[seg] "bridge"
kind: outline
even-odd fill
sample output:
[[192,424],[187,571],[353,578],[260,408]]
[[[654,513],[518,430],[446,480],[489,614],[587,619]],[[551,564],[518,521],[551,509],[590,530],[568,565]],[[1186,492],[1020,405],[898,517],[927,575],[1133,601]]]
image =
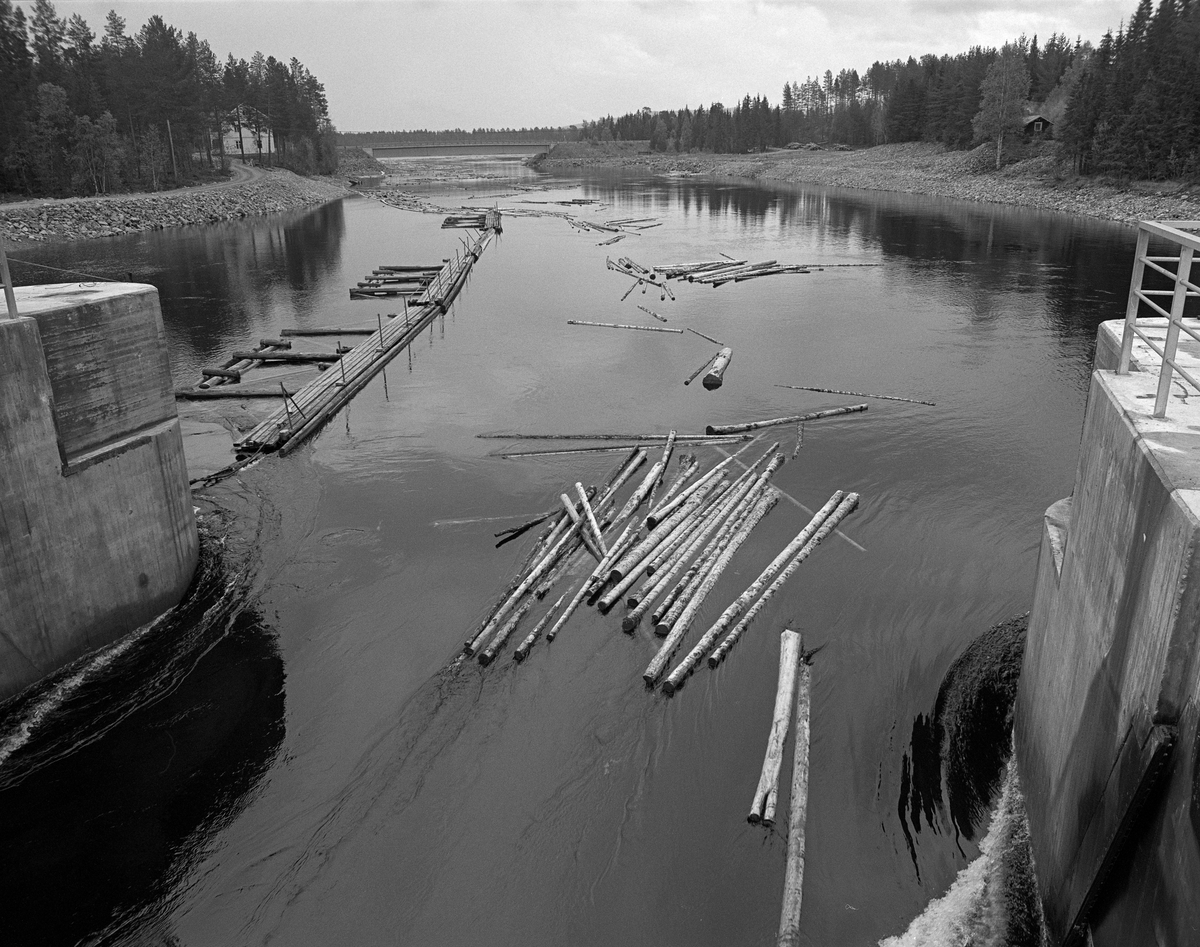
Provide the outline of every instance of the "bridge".
[[466,155],[534,155],[548,151],[557,142],[553,141],[525,142],[481,142],[464,141],[458,142],[414,144],[382,144],[365,146],[366,150],[375,158],[397,158]]

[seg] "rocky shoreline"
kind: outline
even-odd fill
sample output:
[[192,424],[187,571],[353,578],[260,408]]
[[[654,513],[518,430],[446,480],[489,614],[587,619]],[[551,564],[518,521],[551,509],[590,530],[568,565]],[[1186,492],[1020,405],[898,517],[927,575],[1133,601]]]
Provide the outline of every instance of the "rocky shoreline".
[[596,144],[580,142],[557,146],[535,165],[543,170],[561,172],[591,167],[622,168],[672,176],[714,175],[755,180],[851,187],[1033,208],[1130,223],[1150,219],[1200,220],[1200,186],[1169,182],[1134,182],[1125,188],[1094,179],[1063,174],[1049,148],[995,172],[993,147],[986,144],[971,152],[947,151],[939,145],[916,143],[885,145],[858,151],[780,151],[750,155],[681,154],[675,155],[646,153],[629,143]]
[[277,168],[244,180],[219,185],[134,195],[35,201],[0,206],[0,231],[11,244],[72,240],[119,235],[195,224],[214,223],[318,205],[348,195],[349,189],[328,179],[314,180]]

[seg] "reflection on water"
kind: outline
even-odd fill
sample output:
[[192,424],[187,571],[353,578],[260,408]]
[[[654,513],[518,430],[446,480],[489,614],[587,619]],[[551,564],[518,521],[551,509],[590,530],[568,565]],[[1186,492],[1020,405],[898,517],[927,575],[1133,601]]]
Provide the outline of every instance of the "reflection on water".
[[[203,784],[173,840],[192,832],[201,844],[164,842],[132,813],[118,817],[160,849],[158,888],[121,904],[149,903],[180,943],[357,943],[575,945],[768,943],[777,924],[784,837],[745,824],[770,720],[781,627],[801,629],[815,658],[804,934],[814,943],[866,944],[903,930],[979,851],[980,803],[993,779],[968,757],[953,789],[942,783],[947,726],[939,694],[952,666],[984,629],[1028,608],[1044,508],[1071,490],[1095,325],[1120,315],[1134,236],[1122,227],[1005,208],[836,189],[607,175],[540,180],[549,190],[525,193],[529,172],[486,180],[491,168],[455,186],[431,179],[424,186],[437,204],[598,199],[579,213],[595,220],[654,215],[662,225],[609,246],[553,217],[510,217],[445,319],[365,391],[302,452],[264,462],[216,491],[224,505],[240,491],[269,500],[277,530],[253,555],[268,561],[254,595],[278,639],[256,630],[230,635],[228,664],[254,667],[226,705],[206,687],[141,732],[188,743],[190,766],[225,732],[240,711],[256,722],[217,772],[253,771],[226,797],[217,778]],[[530,550],[524,539],[495,550],[493,532],[547,509],[576,482],[603,482],[612,456],[503,461],[482,431],[703,430],[705,425],[819,410],[844,398],[775,388],[785,383],[918,397],[936,407],[873,400],[867,413],[808,426],[803,449],[775,475],[779,487],[814,509],[836,488],[859,491],[863,505],[843,527],[859,546],[829,540],[780,593],[717,673],[702,669],[672,701],[647,693],[640,678],[656,639],[616,632],[617,619],[585,611],[527,661],[441,672]],[[349,300],[345,288],[380,263],[422,262],[452,254],[458,235],[439,220],[356,198],[303,215],[28,251],[29,257],[104,275],[136,267],[160,287],[176,380],[285,325],[373,323],[379,303]],[[645,297],[605,267],[605,254],[655,265],[722,255],[831,265],[823,271],[709,288],[677,283],[675,302]],[[718,392],[681,384],[710,348],[700,337],[585,329],[566,319],[653,324],[637,303],[733,346],[735,359]],[[729,602],[801,526],[797,509],[781,503],[760,525],[713,591],[713,610]],[[168,759],[131,753],[94,772],[103,792],[145,793],[161,823],[157,773]],[[8,817],[49,824],[53,817],[24,795]],[[74,747],[45,731],[26,752]],[[56,765],[100,766],[80,746]],[[280,657],[287,670],[287,729],[281,725]],[[237,425],[246,409],[221,407]],[[41,865],[61,865],[47,846]]]

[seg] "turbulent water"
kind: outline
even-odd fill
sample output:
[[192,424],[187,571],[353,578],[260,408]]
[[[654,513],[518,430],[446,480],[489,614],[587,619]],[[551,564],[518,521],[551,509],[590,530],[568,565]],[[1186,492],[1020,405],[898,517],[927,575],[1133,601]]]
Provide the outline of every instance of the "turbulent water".
[[[865,192],[613,176],[547,181],[511,162],[463,163],[454,182],[426,182],[421,193],[442,206],[477,204],[662,223],[609,246],[554,216],[509,216],[452,310],[299,453],[266,460],[201,494],[205,563],[187,607],[10,703],[0,724],[0,883],[15,894],[0,923],[4,943],[550,945],[771,943],[778,920],[786,838],[745,821],[762,759],[773,701],[780,629],[797,628],[815,655],[803,935],[813,944],[870,944],[905,931],[936,897],[935,919],[976,898],[1001,825],[977,799],[960,811],[926,765],[913,783],[946,673],[979,634],[1029,608],[1043,509],[1070,491],[1096,324],[1121,314],[1133,241],[1128,230],[1053,215]],[[934,401],[935,407],[871,399],[868,412],[807,425],[802,450],[775,475],[786,496],[739,552],[696,623],[716,617],[836,488],[860,492],[863,503],[775,598],[717,673],[704,668],[672,699],[646,690],[640,676],[659,639],[586,609],[526,662],[450,663],[525,558],[537,531],[496,551],[492,534],[552,506],[576,482],[601,483],[620,454],[503,460],[496,452],[548,444],[477,439],[481,432],[702,431],[705,425],[812,411],[864,399],[775,387],[805,385]],[[159,286],[176,384],[288,325],[373,324],[395,306],[348,299],[347,289],[378,264],[425,262],[452,254],[458,235],[439,220],[354,198],[309,213],[23,251],[17,258],[98,277],[133,277]],[[605,266],[606,255],[653,265],[719,257],[853,266],[711,288],[674,283],[675,301],[639,292]],[[658,325],[638,304],[732,346],[734,359],[718,392],[682,382],[715,347],[700,337],[567,326],[567,319]],[[189,454],[208,463],[224,429],[251,425],[263,405],[184,406]],[[44,281],[43,272],[15,262],[18,281]],[[796,432],[776,429],[789,457]]]

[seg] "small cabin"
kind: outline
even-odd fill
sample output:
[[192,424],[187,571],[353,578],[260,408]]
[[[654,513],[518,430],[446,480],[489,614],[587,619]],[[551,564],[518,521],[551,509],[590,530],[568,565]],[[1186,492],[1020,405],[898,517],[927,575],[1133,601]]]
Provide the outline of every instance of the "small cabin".
[[264,114],[249,106],[240,105],[225,115],[220,132],[220,141],[214,132],[212,147],[215,152],[223,147],[225,156],[253,160],[259,163],[276,152],[270,121]]
[[1053,137],[1053,124],[1050,120],[1039,114],[1024,116],[1023,123],[1023,132],[1026,137],[1038,139],[1048,139]]

